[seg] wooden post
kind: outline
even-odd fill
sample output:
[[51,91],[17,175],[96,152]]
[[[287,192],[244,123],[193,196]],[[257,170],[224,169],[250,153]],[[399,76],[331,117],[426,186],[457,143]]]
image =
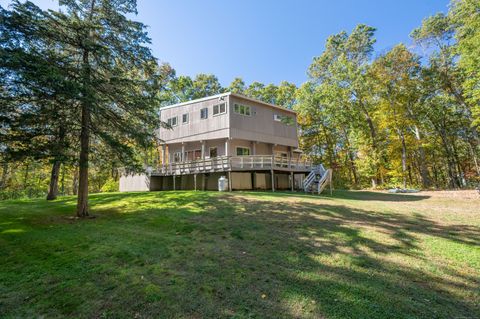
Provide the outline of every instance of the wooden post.
[[176,184],[175,186],[176,180],[176,176],[175,175],[171,175],[173,176],[173,190],[176,190]]
[[292,151],[292,147],[290,146],[289,145],[288,160],[288,168],[291,169],[291,162],[293,153]]
[[204,160],[205,158],[205,150],[206,152],[205,145],[205,141],[202,140],[201,143],[201,159]]
[[291,172],[291,190],[293,193],[294,189],[294,174],[292,170]]
[[194,190],[197,191],[197,174],[194,174]]
[[275,170],[271,169],[271,180],[272,192],[276,191],[275,190],[274,179],[274,171]]
[[225,156],[228,156],[229,154],[229,139],[227,138],[225,142]]
[[229,190],[231,193],[232,189],[232,184],[231,175],[231,171],[228,171],[228,182]]
[[162,144],[162,171],[164,174],[166,167],[166,144]]

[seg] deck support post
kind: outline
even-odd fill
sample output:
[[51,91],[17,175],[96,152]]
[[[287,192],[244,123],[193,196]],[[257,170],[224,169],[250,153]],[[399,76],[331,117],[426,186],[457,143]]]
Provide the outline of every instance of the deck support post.
[[203,139],[201,142],[201,159],[204,160],[206,155],[205,154],[206,150],[205,146],[205,142]]
[[271,180],[272,192],[275,192],[275,188],[274,177],[274,171],[275,170],[271,169]]
[[173,190],[176,190],[176,184],[175,186],[176,180],[176,176],[174,175],[172,175],[173,179]]
[[290,175],[291,179],[290,177],[291,186],[291,190],[293,193],[294,189],[294,174],[292,170]]
[[166,167],[166,144],[162,144],[162,171],[164,174]]
[[197,191],[197,174],[194,174],[194,190]]
[[225,142],[225,156],[228,156],[229,154],[229,143],[230,145],[229,140],[229,138],[227,138]]
[[229,190],[231,193],[232,189],[232,182],[231,175],[231,171],[228,171],[228,184]]

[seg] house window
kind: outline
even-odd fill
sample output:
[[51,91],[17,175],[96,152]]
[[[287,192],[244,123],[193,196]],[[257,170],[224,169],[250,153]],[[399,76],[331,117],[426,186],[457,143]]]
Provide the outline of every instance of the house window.
[[234,104],[234,112],[238,114],[247,116],[251,116],[251,107],[249,106],[238,104]]
[[217,147],[210,147],[209,152],[209,156],[210,158],[214,158],[218,156]]
[[178,123],[178,117],[176,116],[171,118],[170,117],[167,121],[167,124],[172,127],[177,125]]
[[192,150],[190,151],[185,151],[185,157],[186,161],[191,161],[201,159],[201,150]]
[[190,114],[186,113],[182,115],[182,124],[187,124],[189,121],[189,115]]
[[200,115],[201,119],[207,119],[208,117],[208,108],[202,108],[200,111],[201,114]]
[[194,153],[194,159],[196,160],[201,159],[202,155],[202,154],[201,150],[195,150]]
[[213,108],[213,116],[221,114],[226,113],[226,103],[221,103],[223,104],[214,105]]
[[176,163],[181,162],[181,152],[175,152],[174,155],[174,162]]
[[246,156],[250,155],[250,149],[247,147],[236,147],[236,155],[239,156]]
[[273,119],[274,117],[274,121],[282,122],[283,124],[290,125],[294,125],[294,119],[292,117],[284,115],[274,114]]

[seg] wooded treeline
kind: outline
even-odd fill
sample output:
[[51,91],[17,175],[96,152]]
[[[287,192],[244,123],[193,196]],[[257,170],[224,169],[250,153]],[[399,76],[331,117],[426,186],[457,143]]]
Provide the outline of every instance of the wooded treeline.
[[137,12],[134,0],[62,0],[62,11],[44,11],[30,2],[15,2],[9,7],[0,9],[0,198],[46,195],[52,200],[58,194],[79,194],[79,216],[88,215],[87,192],[116,191],[120,167],[138,171],[155,159],[158,142],[154,132],[160,125],[157,114],[162,106],[230,91],[296,110],[298,114],[302,148],[306,155],[333,168],[335,187],[395,187],[449,188],[470,187],[479,182],[480,150],[478,131],[480,123],[480,3],[476,0],[453,0],[448,14],[429,16],[411,35],[414,45],[399,44],[386,52],[374,52],[375,28],[361,24],[349,33],[343,32],[330,36],[307,70],[308,80],[299,87],[286,81],[278,85],[255,82],[246,84],[240,77],[224,88],[213,74],[200,74],[194,77],[179,76],[169,64],[159,64],[148,48],[149,39],[143,24],[128,19],[127,15]]

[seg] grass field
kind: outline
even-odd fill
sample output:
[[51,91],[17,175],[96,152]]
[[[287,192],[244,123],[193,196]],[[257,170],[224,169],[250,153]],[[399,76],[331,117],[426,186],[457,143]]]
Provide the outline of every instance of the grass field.
[[48,203],[41,199],[0,202],[0,317],[158,318],[480,318],[480,199],[475,193],[465,196],[460,193],[424,193],[409,195],[366,192],[334,192],[333,197],[283,193],[246,193],[186,192],[122,193],[91,195],[91,208],[96,219],[80,220],[72,219],[76,199],[69,197]]

